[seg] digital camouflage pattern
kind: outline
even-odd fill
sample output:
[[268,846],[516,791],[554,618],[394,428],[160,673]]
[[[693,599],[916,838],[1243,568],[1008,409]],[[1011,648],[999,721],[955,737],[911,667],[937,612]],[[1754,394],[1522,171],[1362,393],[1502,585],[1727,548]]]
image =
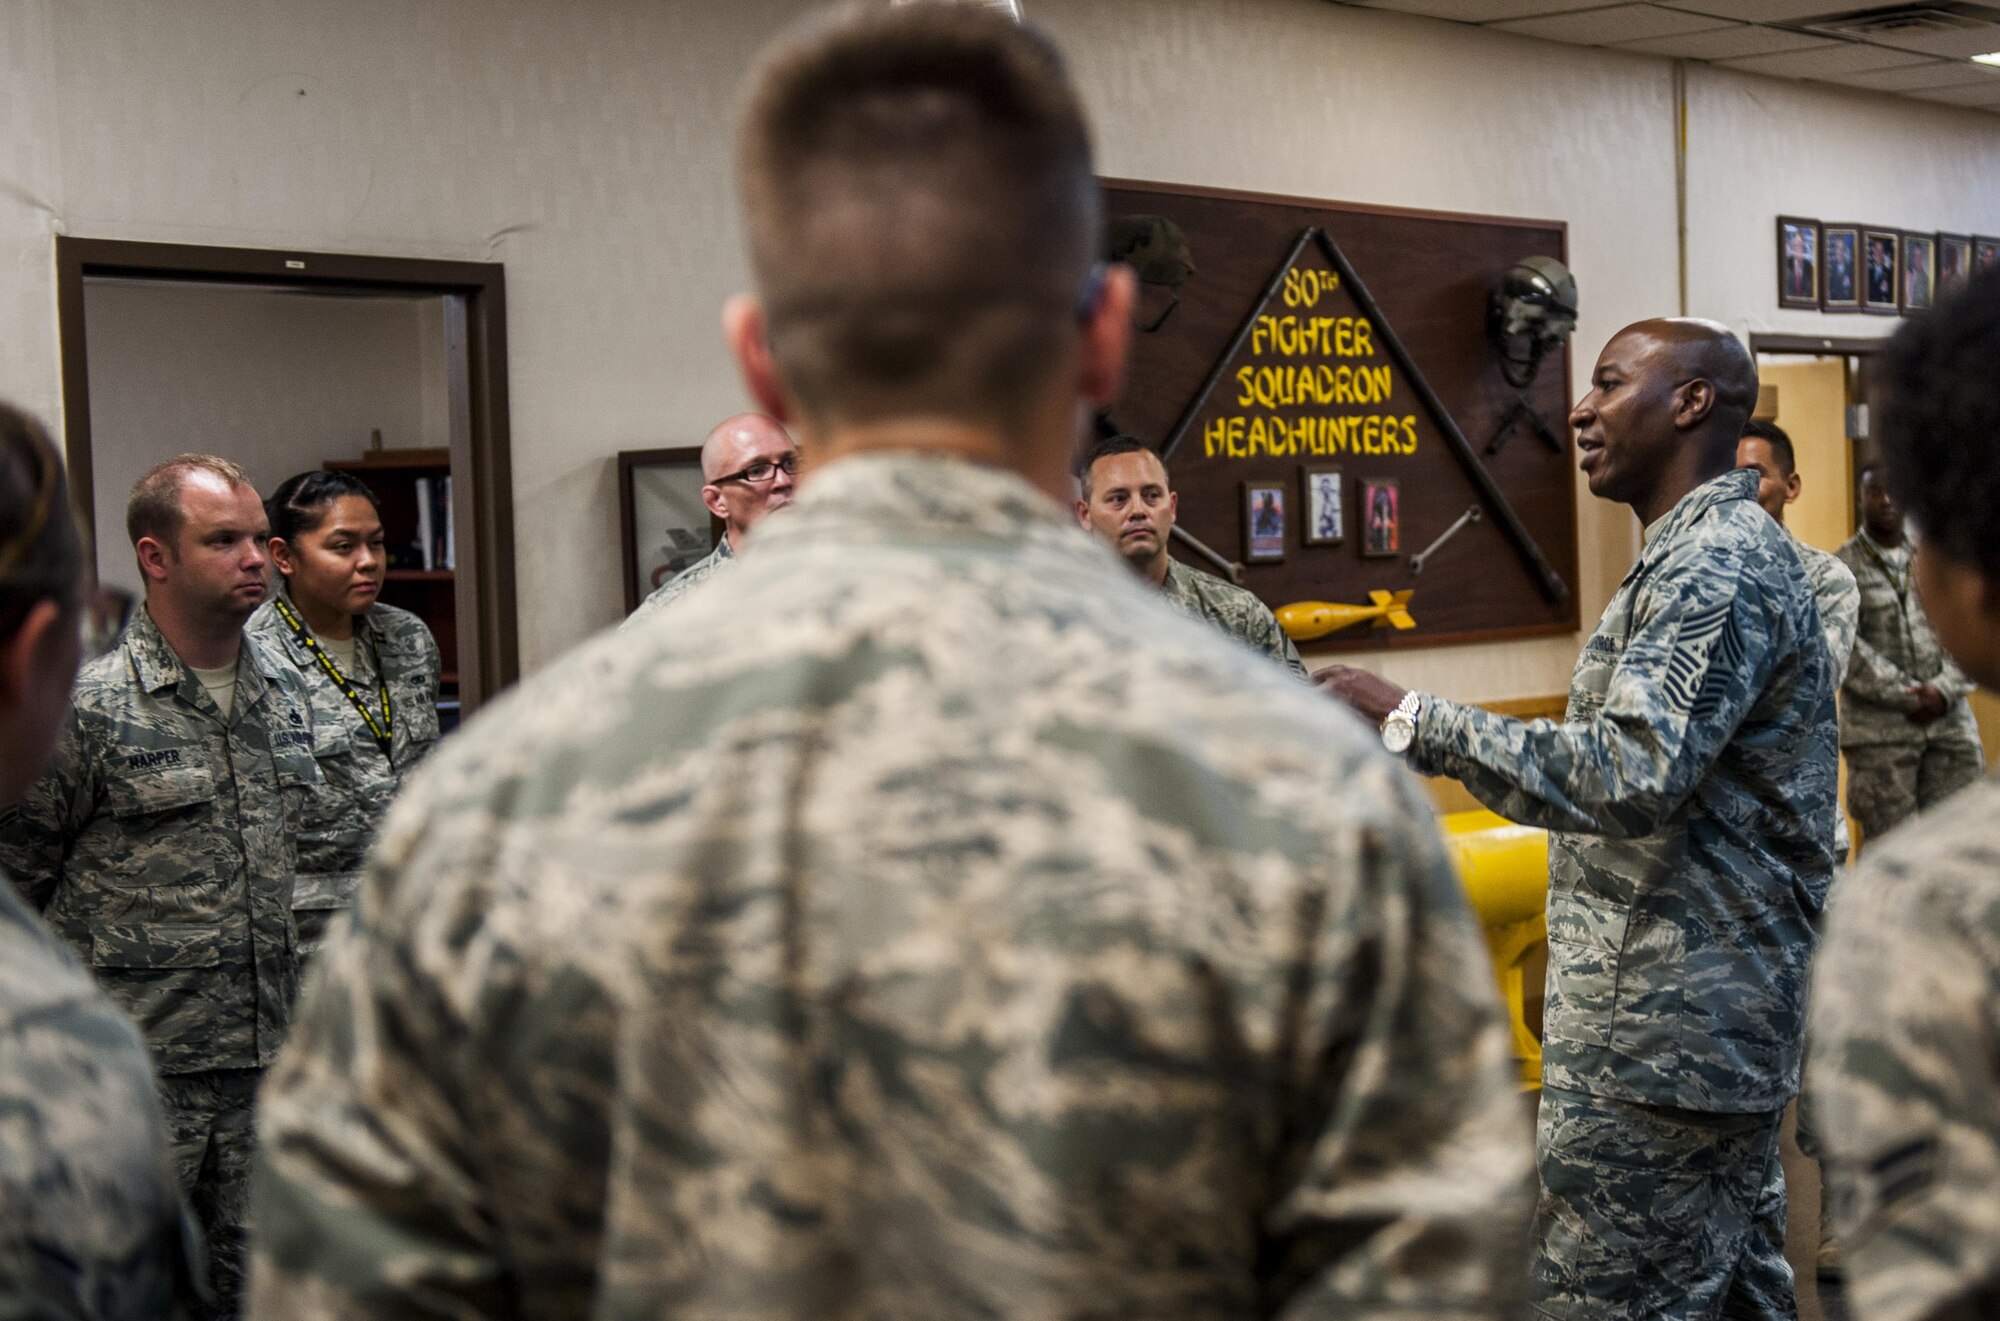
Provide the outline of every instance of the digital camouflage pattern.
[[[1911,577],[1909,546],[1886,550],[1861,531],[1841,548],[1840,557],[1856,577],[1861,598],[1857,640],[1842,692],[1842,745],[1848,757],[1848,808],[1863,830],[1864,845],[1872,844],[1908,818],[1935,805],[1978,779],[1983,767],[1983,751],[1974,715],[1966,698],[1975,686],[1943,651],[1927,621]],[[1907,718],[1918,706],[1908,689],[1925,682],[1936,688],[1950,705],[1943,716],[1926,727]]]
[[0,1317],[13,1321],[176,1321],[187,1316],[199,1271],[196,1240],[176,1189],[151,1068],[142,1041],[132,1025],[0,875]]
[[676,575],[647,596],[620,627],[630,627],[655,615],[690,589],[732,563],[736,557],[725,534],[710,554]]
[[356,618],[357,664],[362,673],[346,676],[379,717],[380,685],[386,680],[393,715],[390,757],[386,757],[358,712],[289,627],[273,601],[265,603],[250,619],[247,631],[292,665],[311,703],[314,752],[320,771],[320,787],[305,798],[297,842],[298,870],[292,902],[302,960],[319,949],[332,919],[351,904],[363,859],[388,806],[409,771],[433,748],[439,736],[437,703],[442,665],[437,644],[421,618],[407,611],[379,603]]
[[1783,1254],[1786,1208],[1779,1149],[1781,1113],[1723,1114],[1658,1107],[1545,1088],[1540,1099],[1538,1131],[1544,1192],[1538,1223],[1543,1249],[1535,1262],[1530,1294],[1534,1313],[1561,1321],[1665,1321],[1669,1318],[1795,1319],[1794,1276]]
[[1845,674],[1852,656],[1858,628],[1860,593],[1854,574],[1838,556],[1794,539],[1793,547],[1805,569],[1837,677]]
[[1452,702],[1426,699],[1412,753],[1419,770],[1454,776],[1501,816],[1550,829],[1549,961],[1544,1028],[1544,1082],[1551,1087],[1656,1106],[1747,1114],[1780,1110],[1797,1088],[1808,964],[1831,875],[1837,767],[1833,664],[1790,537],[1755,505],[1755,472],[1735,470],[1699,487],[1660,520],[1579,657],[1564,721],[1518,721]]
[[988,1318],[1495,1317],[1519,1282],[1529,1171],[1527,1132],[1488,961],[1421,792],[1360,724],[1260,659],[1177,615],[1061,508],[1009,474],[948,460],[878,454],[829,465],[745,551],[726,592],[690,592],[667,616],[590,644],[505,697],[437,753],[390,815],[346,939],[329,946],[263,1101],[252,1294],[257,1316],[298,1321],[425,1314],[626,1320]]
[[1268,607],[1253,594],[1215,576],[1171,561],[1161,591],[1166,600],[1184,615],[1204,620],[1290,668],[1299,678],[1307,678],[1307,670],[1297,650]]
[[2000,1316],[2000,975],[2000,782],[1987,778],[1927,815],[1922,830],[1904,830],[1869,852],[1838,888],[1831,904],[1827,942],[1816,973],[1808,1093],[1821,1120],[1822,1163],[1853,1316],[1878,1321]]
[[139,1025],[163,1075],[270,1064],[289,1024],[297,977],[291,908],[295,862],[293,839],[305,798],[319,787],[309,706],[291,666],[246,635],[232,719],[227,722],[142,609],[135,612],[117,649],[84,665],[50,768],[19,805],[0,817],[0,859],[29,900]]

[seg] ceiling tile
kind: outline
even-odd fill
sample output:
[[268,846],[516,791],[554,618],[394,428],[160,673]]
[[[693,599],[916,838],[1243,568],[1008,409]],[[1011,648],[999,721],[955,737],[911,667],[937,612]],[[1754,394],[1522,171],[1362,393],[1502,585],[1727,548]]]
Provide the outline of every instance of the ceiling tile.
[[1602,7],[1607,0],[1347,0],[1355,6],[1396,11],[1469,23],[1482,23]]
[[1619,44],[1618,49],[1687,59],[1714,60],[1745,57],[1837,45],[1833,42],[1779,29],[1752,25],[1738,26]]
[[2000,79],[1996,79],[1992,86],[1974,85],[1945,88],[1925,89],[1908,92],[1906,95],[1920,99],[1951,104],[1980,107],[2000,107]]
[[1848,85],[1886,91],[1913,91],[1987,83],[2000,86],[2000,70],[1989,71],[1966,61],[1934,61],[1922,64],[1879,70],[1854,72],[1837,76],[1837,80]]
[[1656,0],[1667,7],[1714,17],[1755,23],[1787,23],[1832,12],[1840,12],[1861,7],[1855,0]]
[[1871,34],[1868,38],[1871,44],[1946,58],[1967,59],[1974,55],[2000,51],[2000,24],[1983,24],[1978,27],[1937,32],[1908,31]]
[[1788,77],[1816,77],[1867,71],[1920,63],[1907,53],[1856,44],[1839,45],[1774,55],[1719,61],[1720,66],[1756,73]]
[[1591,45],[1643,40],[1718,28],[1725,25],[1714,19],[1663,8],[1652,4],[1626,4],[1580,12],[1540,17],[1493,24],[1497,29],[1552,40]]

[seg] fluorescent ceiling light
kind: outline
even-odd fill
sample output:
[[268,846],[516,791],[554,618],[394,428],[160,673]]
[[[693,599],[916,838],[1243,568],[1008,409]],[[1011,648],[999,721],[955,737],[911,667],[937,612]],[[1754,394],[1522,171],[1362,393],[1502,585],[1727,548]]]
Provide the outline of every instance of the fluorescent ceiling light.
[[2000,67],[2000,50],[1989,53],[1971,56],[1973,61],[1981,64]]

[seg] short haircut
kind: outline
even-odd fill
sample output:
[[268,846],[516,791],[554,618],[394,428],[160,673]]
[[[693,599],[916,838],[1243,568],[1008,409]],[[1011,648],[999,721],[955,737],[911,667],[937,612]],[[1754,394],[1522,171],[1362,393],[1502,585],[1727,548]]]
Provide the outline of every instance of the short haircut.
[[303,533],[315,530],[325,518],[328,506],[345,496],[360,496],[379,512],[379,502],[368,487],[350,474],[325,470],[309,470],[285,479],[264,503],[271,536],[290,542]]
[[82,549],[61,458],[43,428],[28,415],[0,401],[0,639],[11,638],[30,609],[39,601],[54,599],[67,608],[81,603],[83,579]]
[[1100,236],[1101,209],[1086,121],[1058,54],[1049,39],[988,7],[922,0],[886,10],[842,10],[807,25],[764,57],[753,79],[739,137],[738,165],[750,250],[777,370],[805,413],[822,422],[860,422],[921,413],[1012,426],[1023,403],[1067,354]]
[[1783,472],[1788,477],[1796,473],[1796,459],[1794,445],[1787,433],[1773,422],[1758,420],[1752,420],[1744,426],[1742,434],[1743,439],[1759,439],[1769,445]]
[[[1081,484],[1083,496],[1088,501],[1091,491],[1091,474],[1096,464],[1103,459],[1124,454],[1143,452],[1158,456],[1151,446],[1129,434],[1098,435],[1083,444],[1078,452],[1074,474]],[[1160,459],[1163,470],[1165,469],[1164,459]]]
[[184,524],[185,516],[181,505],[180,488],[186,477],[197,470],[222,478],[232,486],[252,486],[243,468],[225,459],[204,454],[181,454],[154,467],[136,482],[128,499],[126,525],[129,539],[135,547],[140,539],[149,537],[171,546]]
[[1939,301],[1932,310],[1913,316],[1891,340],[1878,363],[1883,394],[1877,436],[1879,466],[1889,493],[1915,523],[1923,541],[1996,581],[2000,576],[2000,418],[2000,269],[1988,268]]

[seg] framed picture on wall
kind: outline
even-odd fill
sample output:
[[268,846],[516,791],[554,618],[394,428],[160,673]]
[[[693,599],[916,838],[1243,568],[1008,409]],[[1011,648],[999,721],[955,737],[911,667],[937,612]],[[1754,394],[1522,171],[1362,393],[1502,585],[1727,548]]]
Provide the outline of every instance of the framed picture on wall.
[[1901,311],[1898,293],[1901,239],[1899,231],[1866,228],[1863,232],[1862,309],[1867,312],[1893,315]]
[[1344,541],[1344,511],[1342,495],[1342,473],[1339,467],[1309,467],[1302,468],[1304,523],[1302,529],[1304,543],[1308,545],[1332,545]]
[[1821,228],[1816,220],[1780,216],[1777,221],[1779,302],[1781,307],[1802,308],[1818,308],[1820,300]]
[[1964,282],[1972,272],[1973,252],[1973,239],[1969,236],[1940,233],[1936,236],[1937,246],[1937,275],[1936,290],[1939,295],[1947,294]]
[[1368,479],[1361,483],[1362,498],[1363,536],[1361,554],[1365,557],[1388,557],[1400,554],[1400,501],[1399,482],[1394,479]]
[[1926,310],[1934,304],[1937,271],[1935,235],[1906,233],[1902,237],[1901,272],[1899,291],[1902,308],[1905,312]]
[[1826,311],[1859,311],[1861,298],[1860,273],[1860,244],[1861,226],[1852,224],[1835,225],[1829,224],[1822,227],[1822,287],[1821,308]]
[[2000,266],[2000,238],[1978,236],[1973,239],[1972,271],[1978,272]]
[[1286,536],[1286,487],[1280,483],[1247,482],[1243,484],[1244,501],[1245,559],[1252,562],[1271,562],[1284,559]]
[[657,587],[710,553],[721,535],[722,524],[710,514],[701,497],[700,446],[621,451],[618,456],[624,595],[627,614]]

